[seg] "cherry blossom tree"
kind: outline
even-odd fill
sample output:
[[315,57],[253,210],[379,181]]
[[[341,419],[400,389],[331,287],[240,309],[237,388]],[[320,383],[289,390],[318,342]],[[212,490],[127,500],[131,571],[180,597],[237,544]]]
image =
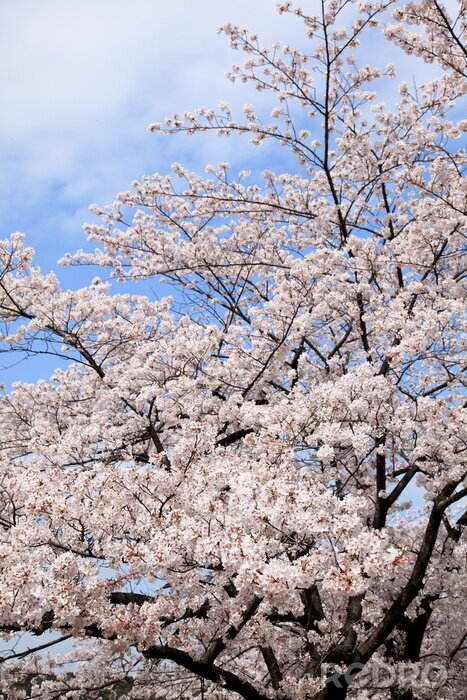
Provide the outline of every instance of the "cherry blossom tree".
[[[56,276],[39,272],[21,233],[0,242],[2,345],[5,352],[57,356],[60,366],[48,381],[18,382],[0,398],[1,452],[0,626],[4,640],[28,632],[28,649],[5,653],[0,664],[0,687],[3,698],[229,698],[299,700],[461,698],[466,679],[467,619],[461,606],[466,594],[466,483],[463,370],[465,188],[459,107],[466,79],[465,6],[449,10],[437,0],[355,2],[347,0],[318,0],[307,4],[316,15],[283,1],[278,12],[295,14],[306,32],[302,50],[279,43],[265,49],[256,35],[229,23],[222,29],[235,49],[246,53],[246,64],[232,67],[231,80],[249,81],[270,96],[267,118],[248,104],[238,119],[227,104],[170,117],[150,131],[248,135],[253,145],[282,145],[289,172],[231,173],[223,162],[201,176],[175,164],[173,174],[145,177],[108,207],[94,209],[98,223],[86,227],[96,252],[70,254],[65,263],[102,266],[118,281],[161,280],[174,286],[173,299],[113,292],[99,277],[80,291],[63,291]],[[397,83],[395,67],[362,65],[359,44],[369,42],[431,64],[435,78],[424,84]]]

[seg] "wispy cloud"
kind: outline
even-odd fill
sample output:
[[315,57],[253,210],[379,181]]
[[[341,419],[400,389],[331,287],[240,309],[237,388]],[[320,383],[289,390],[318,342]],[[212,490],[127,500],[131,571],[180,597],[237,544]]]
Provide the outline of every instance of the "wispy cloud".
[[274,10],[274,2],[261,3],[261,10],[245,0],[232,3],[227,0],[199,0],[195,3],[180,0],[168,3],[157,0],[98,0],[82,0],[65,3],[61,0],[23,0],[0,5],[0,81],[1,85],[0,136],[0,155],[3,165],[0,177],[0,223],[3,236],[11,229],[25,228],[34,242],[48,245],[51,256],[56,257],[70,244],[79,239],[81,225],[87,217],[87,205],[92,201],[105,202],[144,172],[166,169],[181,147],[157,140],[145,131],[148,123],[174,110],[189,109],[204,103],[217,104],[231,89],[223,74],[230,66],[231,54],[225,40],[216,35],[216,26],[230,20],[266,26],[271,37],[280,21]]
[[[0,3],[0,160],[0,236],[7,235],[12,230],[25,230],[33,244],[39,248],[43,267],[49,267],[64,252],[82,244],[81,224],[88,218],[87,206],[94,201],[105,203],[145,172],[166,171],[174,159],[195,167],[217,160],[239,160],[238,142],[211,140],[161,139],[146,133],[147,124],[173,111],[188,109],[204,104],[212,106],[225,98],[238,105],[247,101],[258,102],[261,95],[229,84],[223,76],[234,58],[224,37],[216,36],[216,26],[231,20],[257,30],[266,44],[285,34],[289,42],[304,36],[300,22],[277,16],[274,0],[252,3],[248,0],[199,0],[195,1],[126,0],[23,0]],[[369,62],[373,61],[375,45],[367,46]]]

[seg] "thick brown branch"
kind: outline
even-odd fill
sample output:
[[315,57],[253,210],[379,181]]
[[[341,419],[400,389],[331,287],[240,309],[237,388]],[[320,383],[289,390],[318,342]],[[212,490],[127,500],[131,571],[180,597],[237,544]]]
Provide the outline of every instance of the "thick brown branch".
[[444,513],[459,482],[456,480],[447,484],[435,500],[432,509],[419,552],[409,579],[406,584],[394,600],[381,621],[362,644],[358,648],[353,660],[362,663],[366,663],[384,641],[388,635],[400,622],[408,607],[415,598],[423,586],[423,581],[437,538]]
[[240,623],[236,626],[230,626],[225,635],[214,640],[202,657],[202,661],[208,663],[212,663],[226,647],[227,643],[224,639],[230,641],[234,639],[253,616],[256,612],[263,599],[255,595],[243,612]]
[[143,652],[144,656],[149,659],[162,660],[169,660],[190,671],[199,677],[210,681],[219,685],[225,689],[236,693],[247,700],[266,700],[266,696],[258,692],[252,684],[233,673],[215,665],[206,662],[202,660],[196,660],[184,651],[168,646],[152,646]]
[[259,647],[264,660],[270,676],[271,680],[272,687],[277,691],[279,690],[281,679],[282,681],[282,675],[277,659],[271,646],[270,645]]

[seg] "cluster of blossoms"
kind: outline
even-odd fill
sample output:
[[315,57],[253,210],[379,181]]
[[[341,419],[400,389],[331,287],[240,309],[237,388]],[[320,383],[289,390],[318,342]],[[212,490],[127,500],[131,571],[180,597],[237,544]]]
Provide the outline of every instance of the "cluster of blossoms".
[[[80,291],[63,291],[56,276],[41,274],[21,233],[0,242],[0,313],[3,349],[23,356],[47,353],[62,360],[49,381],[16,384],[0,397],[0,630],[5,639],[28,632],[28,651],[6,653],[0,661],[0,697],[11,698],[244,698],[251,700],[419,700],[460,698],[465,686],[467,620],[458,607],[467,592],[464,346],[466,190],[462,167],[466,157],[456,142],[466,128],[454,110],[465,87],[466,55],[462,41],[463,16],[453,18],[438,0],[416,2],[324,0],[316,17],[286,1],[278,5],[279,13],[292,13],[303,23],[309,50],[279,44],[263,49],[256,35],[230,24],[223,28],[234,48],[247,53],[247,64],[233,68],[231,78],[250,81],[273,96],[266,122],[250,104],[236,121],[228,104],[170,117],[150,131],[248,135],[256,146],[269,139],[297,156],[294,173],[242,171],[234,180],[227,162],[208,167],[204,177],[175,163],[172,176],[148,175],[106,207],[92,207],[99,221],[85,227],[97,250],[66,256],[64,263],[101,266],[120,282],[160,279],[174,287],[173,296],[156,301],[145,295],[115,294],[98,277]],[[414,90],[402,83],[394,109],[376,101],[375,84],[390,90],[396,69],[358,65],[358,46],[388,20],[391,8],[397,24],[382,27],[385,36],[406,51],[438,66],[438,77]],[[426,672],[426,664],[437,663],[438,675]]]

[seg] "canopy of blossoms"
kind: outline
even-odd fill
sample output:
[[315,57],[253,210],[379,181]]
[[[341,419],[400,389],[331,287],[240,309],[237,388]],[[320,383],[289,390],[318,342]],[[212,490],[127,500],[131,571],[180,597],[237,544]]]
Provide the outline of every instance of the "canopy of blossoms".
[[[295,14],[304,31],[303,49],[280,43],[266,49],[255,34],[230,24],[221,29],[247,60],[232,70],[231,80],[250,81],[271,97],[269,118],[247,105],[238,118],[227,104],[170,117],[150,131],[247,135],[253,145],[276,144],[295,157],[289,172],[238,173],[222,162],[200,175],[175,164],[172,175],[147,176],[105,208],[93,207],[99,221],[86,227],[96,252],[77,252],[63,262],[100,266],[121,282],[157,279],[174,286],[173,298],[119,293],[98,278],[80,291],[63,291],[55,275],[40,273],[21,233],[0,241],[0,314],[4,352],[55,355],[61,364],[49,381],[19,382],[0,397],[0,630],[5,640],[28,632],[28,649],[0,659],[1,698],[79,698],[303,700],[417,700],[461,698],[466,681],[467,618],[462,606],[466,593],[466,455],[464,368],[466,186],[463,177],[460,108],[466,77],[465,3],[450,3],[450,12],[437,0],[356,2],[348,0],[316,0],[302,9],[284,1],[278,12]],[[362,65],[358,46],[379,34],[382,58],[386,40],[435,67],[436,78],[417,86],[397,81],[395,67]]]

